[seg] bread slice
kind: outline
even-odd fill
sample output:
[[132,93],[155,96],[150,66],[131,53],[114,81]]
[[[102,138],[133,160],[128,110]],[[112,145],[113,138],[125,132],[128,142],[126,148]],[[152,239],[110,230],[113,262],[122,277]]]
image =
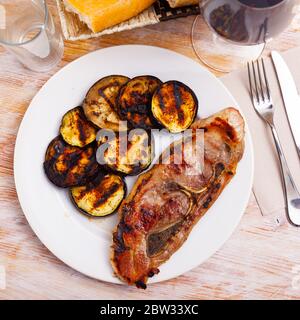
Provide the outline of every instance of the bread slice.
[[139,14],[153,4],[156,0],[84,0],[86,1],[78,0],[63,0],[67,11],[77,14],[82,22],[83,21],[94,33],[96,33],[125,21]]
[[175,8],[185,6],[192,5],[196,5],[200,3],[200,0],[168,0],[170,7]]

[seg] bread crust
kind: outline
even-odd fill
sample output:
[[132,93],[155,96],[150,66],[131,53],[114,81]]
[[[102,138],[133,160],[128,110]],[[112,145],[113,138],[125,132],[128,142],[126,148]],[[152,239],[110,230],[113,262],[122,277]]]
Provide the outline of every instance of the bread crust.
[[199,4],[200,1],[198,0],[168,0],[169,3],[172,8],[176,8],[190,5],[195,5]]
[[78,15],[81,21],[85,22],[92,31],[96,33],[125,21],[139,14],[153,4],[156,0],[104,0],[100,1],[96,0],[64,0],[65,5],[67,10],[74,13]]

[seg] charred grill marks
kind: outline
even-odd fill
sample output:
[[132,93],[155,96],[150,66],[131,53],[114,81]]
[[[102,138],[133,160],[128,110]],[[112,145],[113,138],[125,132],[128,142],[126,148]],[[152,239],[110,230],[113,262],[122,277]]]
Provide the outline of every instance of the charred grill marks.
[[164,111],[166,107],[164,103],[164,98],[161,92],[159,91],[157,94],[158,99],[160,108]]
[[119,114],[122,119],[126,120],[130,123],[132,127],[137,128],[149,129],[154,128],[153,118],[151,112],[151,104],[152,96],[154,92],[161,83],[160,80],[152,76],[140,76],[133,79],[126,84],[122,89],[120,93],[118,98]]
[[160,86],[155,93],[152,99],[152,112],[154,117],[157,121],[159,123],[173,133],[181,132],[185,130],[190,127],[194,120],[197,113],[198,105],[198,101],[195,95],[191,89],[184,84],[178,81],[168,81]]
[[125,102],[126,109],[122,110],[121,113],[124,116],[130,116],[132,112],[133,113],[137,113],[144,116],[147,116],[148,112],[148,107],[147,105],[140,102],[137,104],[133,105],[129,102]]
[[135,283],[137,288],[141,289],[145,289],[143,290],[147,289],[147,285],[142,281],[140,280]]
[[217,179],[222,173],[225,169],[225,167],[223,163],[217,163],[215,167],[215,178]]
[[84,114],[82,107],[77,107],[68,111],[63,117],[60,128],[60,133],[63,139],[70,145],[82,148],[91,143],[96,139],[96,129],[92,123],[88,121]]
[[178,110],[180,110],[183,102],[182,99],[180,87],[175,81],[173,84],[174,95],[175,101],[175,108]]
[[203,205],[203,208],[207,209],[212,201],[212,197],[210,195],[206,200]]
[[[101,146],[108,143],[108,147],[105,146],[102,159],[104,166],[111,171],[119,173],[123,175],[136,175],[147,169],[151,163],[153,158],[152,140],[150,136],[149,132],[141,132],[143,133],[134,132],[131,136],[130,132],[122,132],[115,135],[115,136],[112,140],[108,142],[107,137],[103,137],[98,141],[98,145]],[[127,148],[120,148],[127,144]]]
[[184,124],[184,119],[185,119],[184,115],[184,111],[182,109],[183,99],[182,101],[181,89],[177,82],[174,82],[173,86],[175,102],[175,107],[177,111],[178,115],[178,120],[180,124]]
[[133,231],[132,227],[127,225],[125,222],[125,218],[127,210],[126,206],[125,208],[124,206],[122,212],[122,217],[117,228],[116,233],[115,231],[113,235],[114,243],[114,251],[115,249],[116,253],[121,254],[128,250],[129,248],[125,246],[125,244],[123,236],[124,233],[129,233]]
[[110,197],[113,194],[119,189],[119,185],[117,184],[113,184],[107,189],[105,191],[98,200],[94,203],[94,207],[97,207],[105,203]]
[[107,216],[107,215],[111,214],[118,208],[126,193],[126,188],[123,180],[118,176],[111,174],[104,174],[100,172],[96,178],[85,186],[73,187],[70,191],[73,202],[80,211],[90,216],[97,217]]
[[99,168],[94,154],[94,150],[92,146],[88,146],[83,149],[69,145],[59,136],[52,141],[48,147],[45,158],[44,167],[45,172],[51,182],[58,186],[63,188],[76,186],[84,184],[91,180],[94,176]]
[[129,81],[128,77],[117,75],[105,77],[95,83],[89,90],[84,101],[83,105],[83,109],[87,119],[95,125],[100,128],[106,129],[110,129],[114,131],[119,131],[119,125],[121,120],[118,114],[117,97],[121,91],[121,87]]
[[114,250],[116,254],[121,254],[125,252],[128,248],[125,245],[123,237],[123,233],[122,226],[120,225],[117,230],[114,234],[113,236],[114,242]]
[[104,90],[107,88],[102,89],[104,88],[102,88],[98,89],[98,91],[99,96],[101,96],[110,107],[114,110],[115,108],[114,102],[113,104],[110,99],[106,96]]
[[148,273],[148,277],[150,278],[159,273],[159,269],[155,268],[157,269],[153,269]]
[[79,121],[76,122],[77,128],[79,132],[79,135],[80,139],[82,142],[86,140],[87,136],[87,135],[84,125],[87,120],[83,118],[83,114],[80,113],[79,116]]

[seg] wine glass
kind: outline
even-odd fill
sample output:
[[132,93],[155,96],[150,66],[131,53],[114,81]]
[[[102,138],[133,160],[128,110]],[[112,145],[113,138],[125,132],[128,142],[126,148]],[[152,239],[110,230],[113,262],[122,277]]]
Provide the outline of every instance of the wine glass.
[[194,21],[192,33],[192,41],[195,52],[201,61],[208,66],[218,71],[225,72],[229,72],[238,68],[244,65],[251,60],[255,60],[260,57],[265,47],[266,43],[285,30],[291,22],[295,14],[295,6],[299,4],[299,0],[200,0],[200,7],[202,16],[198,16]]

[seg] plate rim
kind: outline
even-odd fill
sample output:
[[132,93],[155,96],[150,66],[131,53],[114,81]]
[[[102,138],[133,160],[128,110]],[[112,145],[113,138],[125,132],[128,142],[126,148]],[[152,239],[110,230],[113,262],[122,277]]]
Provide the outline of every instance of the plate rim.
[[245,130],[248,143],[249,154],[251,161],[251,175],[249,183],[250,186],[248,192],[247,200],[243,203],[241,212],[239,217],[236,221],[231,230],[226,233],[226,238],[209,257],[200,263],[196,263],[191,266],[184,272],[173,272],[172,276],[161,280],[152,279],[151,284],[163,282],[175,278],[188,272],[201,265],[218,252],[229,239],[239,224],[243,216],[248,205],[252,190],[254,175],[254,152],[253,141],[247,121],[242,110],[233,95],[221,80],[213,74],[210,70],[193,59],[185,55],[172,50],[157,46],[134,44],[126,44],[124,45],[119,45],[103,48],[87,53],[72,61],[64,66],[51,76],[35,94],[30,103],[23,117],[20,125],[18,129],[17,136],[15,142],[13,164],[14,180],[18,199],[23,213],[29,225],[40,241],[51,253],[69,267],[93,279],[109,283],[127,285],[116,278],[113,279],[116,281],[109,280],[102,278],[98,278],[81,270],[81,268],[70,263],[52,248],[50,249],[44,236],[37,226],[39,223],[33,221],[33,216],[29,213],[30,209],[25,204],[26,202],[22,200],[23,196],[20,191],[21,190],[18,171],[19,173],[20,167],[17,159],[19,151],[19,146],[21,142],[21,134],[27,118],[29,117],[31,108],[40,92],[44,90],[50,80],[52,81],[67,69],[71,68],[71,65],[81,60],[87,59],[88,56],[95,55],[103,50],[107,50],[130,47],[150,48],[163,50],[190,60],[195,63],[197,63],[199,68],[210,74],[211,77],[220,84],[226,93],[231,99],[243,117],[245,122]]

